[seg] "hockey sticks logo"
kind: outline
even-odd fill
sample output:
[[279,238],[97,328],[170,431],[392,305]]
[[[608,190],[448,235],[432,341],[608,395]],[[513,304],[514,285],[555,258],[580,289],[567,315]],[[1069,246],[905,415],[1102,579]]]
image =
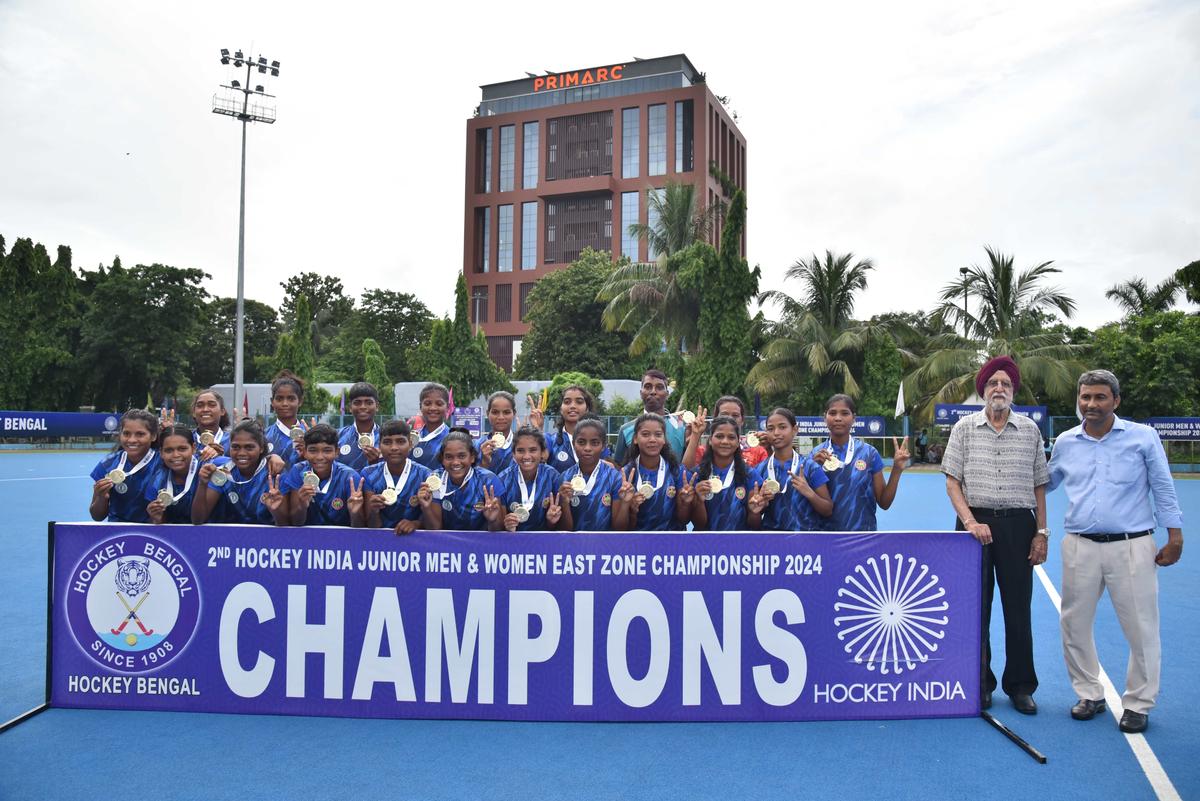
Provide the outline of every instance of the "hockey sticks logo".
[[89,550],[76,566],[68,586],[65,606],[70,627],[80,648],[103,667],[125,673],[140,673],[155,670],[169,663],[184,650],[195,630],[199,614],[199,592],[194,571],[184,557],[168,543],[149,536],[130,534],[111,539]]

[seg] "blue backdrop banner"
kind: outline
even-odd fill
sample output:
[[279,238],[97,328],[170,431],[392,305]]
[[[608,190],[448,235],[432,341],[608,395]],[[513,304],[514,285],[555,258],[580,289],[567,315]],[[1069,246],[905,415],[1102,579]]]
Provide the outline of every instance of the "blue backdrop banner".
[[56,523],[53,535],[51,702],[53,706],[370,717],[585,721],[724,721],[911,718],[977,715],[980,708],[980,549],[974,539],[957,533],[787,534],[492,534],[472,532],[422,532],[400,539],[387,530]]
[[1146,420],[1146,424],[1154,428],[1162,440],[1200,440],[1200,418],[1192,417],[1153,417]]
[[0,411],[0,438],[23,438],[89,436],[99,436],[116,433],[119,425],[120,416],[116,414],[102,413],[41,412],[31,411]]
[[[886,431],[886,420],[880,416],[860,416],[855,418],[851,434],[855,436],[870,437],[884,436]],[[797,416],[797,436],[812,437],[829,437],[829,432],[823,416]],[[758,426],[760,430],[765,430],[767,417],[761,415],[758,419]]]
[[[940,426],[952,426],[961,418],[982,410],[983,405],[965,404],[935,404],[935,423]],[[1041,427],[1045,425],[1048,418],[1048,407],[1042,406],[1029,406],[1013,405],[1012,410],[1031,419]]]

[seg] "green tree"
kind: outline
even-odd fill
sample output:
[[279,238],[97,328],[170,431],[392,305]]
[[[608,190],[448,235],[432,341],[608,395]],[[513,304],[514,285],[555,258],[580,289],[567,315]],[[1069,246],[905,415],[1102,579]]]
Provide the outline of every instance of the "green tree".
[[395,408],[395,400],[394,385],[388,376],[386,357],[382,349],[374,339],[369,338],[362,340],[362,348],[365,366],[364,380],[372,384],[378,390],[380,399],[379,408],[380,412],[385,415],[393,415]]
[[1179,269],[1175,274],[1175,278],[1180,284],[1188,301],[1195,304],[1200,304],[1200,260],[1196,260]]
[[1124,417],[1139,420],[1154,416],[1200,416],[1200,316],[1171,311],[1130,318],[1103,327],[1096,332],[1090,367],[1111,370],[1120,379],[1122,396],[1119,414]]
[[[597,300],[597,295],[614,268],[609,254],[585,248],[580,257],[565,269],[553,272],[537,281],[529,295],[526,319],[530,327],[522,342],[521,351],[513,367],[513,376],[522,379],[542,378],[583,366],[592,374],[608,378],[641,377],[632,375],[638,368],[631,363],[628,352],[630,338],[626,334],[608,331],[602,326],[603,304]],[[617,267],[628,266],[628,260],[622,256]]]
[[433,320],[431,312],[415,295],[388,290],[372,289],[363,293],[358,304],[338,330],[337,335],[319,361],[319,372],[336,380],[356,380],[365,375],[363,341],[369,338],[375,340],[385,355],[388,374],[398,381],[408,381],[421,379],[409,365],[411,352],[430,338]]
[[747,304],[757,295],[760,273],[758,268],[751,270],[739,251],[745,220],[746,202],[744,193],[738,190],[730,205],[722,232],[719,252],[706,243],[697,242],[667,260],[680,260],[679,281],[684,290],[698,293],[701,301],[697,329],[698,336],[696,352],[688,358],[681,384],[682,392],[679,402],[690,405],[700,402],[709,402],[724,394],[744,394],[747,374],[752,357],[752,326]]
[[10,253],[4,253],[4,239],[0,237],[0,341],[4,341],[4,356],[0,360],[0,408],[49,410],[68,409],[77,404],[78,378],[74,354],[78,340],[78,280],[72,268],[70,248],[58,247],[56,260],[52,263],[45,248],[29,239],[18,239]]
[[91,277],[92,287],[82,322],[79,365],[87,383],[86,395],[97,408],[119,409],[144,405],[147,391],[157,401],[186,383],[190,370],[187,354],[205,319],[205,305],[208,295],[201,285],[207,274],[196,268],[178,268],[160,264],[140,265],[125,269],[115,260],[110,270],[100,269]]
[[1117,302],[1127,316],[1142,316],[1169,310],[1173,304],[1181,288],[1180,282],[1173,276],[1153,287],[1149,286],[1143,277],[1136,277],[1109,288],[1105,293],[1106,297]]
[[579,371],[568,371],[554,375],[547,393],[547,409],[546,413],[548,417],[556,417],[561,406],[563,393],[568,386],[579,385],[587,389],[602,407],[603,383],[599,380]]
[[669,256],[687,248],[695,242],[704,241],[711,230],[716,207],[704,207],[695,184],[668,182],[662,190],[648,189],[645,194],[649,220],[654,219],[654,225],[635,223],[628,226],[628,233],[640,240],[645,240],[652,259],[659,255]]
[[314,272],[304,272],[293,276],[279,285],[285,290],[285,297],[280,309],[281,316],[285,319],[295,319],[297,299],[302,295],[307,298],[313,322],[311,333],[315,353],[323,353],[327,342],[335,336],[338,330],[349,318],[353,310],[353,300],[345,295],[341,280],[333,276],[323,276]]
[[810,259],[796,261],[785,273],[785,279],[800,281],[802,289],[797,298],[776,290],[761,293],[760,304],[777,304],[781,310],[781,320],[768,326],[769,336],[760,361],[751,369],[747,381],[754,389],[767,395],[801,391],[797,399],[807,408],[833,393],[841,392],[856,397],[861,397],[861,354],[870,342],[893,338],[894,321],[864,323],[853,321],[853,311],[857,293],[866,289],[868,273],[875,267],[870,260],[854,260],[853,253],[839,255],[827,250],[823,259],[814,254]]
[[1054,399],[1068,400],[1075,395],[1075,382],[1083,366],[1077,361],[1087,347],[1069,344],[1061,331],[1046,328],[1055,311],[1068,318],[1072,315],[1076,304],[1061,288],[1044,286],[1045,279],[1060,272],[1049,260],[1017,273],[1013,258],[987,247],[989,263],[986,267],[972,266],[966,275],[965,286],[977,305],[974,314],[957,305],[964,288],[964,281],[949,282],[942,290],[942,302],[934,314],[954,327],[962,327],[966,335],[946,332],[931,339],[930,353],[906,380],[906,397],[911,384],[920,397],[922,417],[931,413],[934,403],[958,403],[974,393],[974,376],[986,359],[1005,354],[1015,359],[1023,376],[1018,402],[1037,403]]
[[444,318],[434,322],[429,341],[418,348],[411,361],[415,372],[426,379],[444,384],[454,390],[458,400],[464,403],[473,398],[502,388],[512,392],[516,390],[505,374],[490,357],[485,334],[482,329],[473,337],[468,316],[465,278],[460,272],[456,287],[455,315],[453,319]]
[[270,363],[270,376],[282,370],[289,370],[301,379],[306,389],[300,412],[322,414],[327,411],[332,400],[332,395],[318,385],[316,373],[316,362],[311,333],[314,324],[307,296],[302,293],[295,297],[292,304],[293,314],[291,329],[279,336],[275,354]]
[[[231,382],[234,370],[234,350],[236,346],[236,298],[220,298],[205,303],[204,320],[188,350],[187,358],[191,368],[190,382],[196,386],[207,387],[217,383]],[[275,352],[280,334],[278,316],[274,308],[261,302],[244,299],[244,352],[245,380],[249,383],[270,381],[273,375],[267,367],[264,371],[262,357],[269,357]]]
[[858,404],[858,413],[864,415],[877,415],[891,418],[895,412],[898,388],[903,376],[903,359],[899,348],[892,342],[886,339],[875,339],[868,344],[863,353],[862,394]]

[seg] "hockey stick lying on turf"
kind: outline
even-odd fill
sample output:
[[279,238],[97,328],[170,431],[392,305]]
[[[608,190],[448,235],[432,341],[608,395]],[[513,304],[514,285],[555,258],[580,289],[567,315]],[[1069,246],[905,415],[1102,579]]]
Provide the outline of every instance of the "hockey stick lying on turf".
[[133,608],[130,607],[120,592],[117,592],[116,595],[129,612],[128,616],[121,624],[119,628],[111,630],[113,634],[120,634],[126,625],[129,619],[133,619],[145,635],[149,635],[153,633],[153,629],[147,629],[137,615],[137,610],[149,595],[147,591]]

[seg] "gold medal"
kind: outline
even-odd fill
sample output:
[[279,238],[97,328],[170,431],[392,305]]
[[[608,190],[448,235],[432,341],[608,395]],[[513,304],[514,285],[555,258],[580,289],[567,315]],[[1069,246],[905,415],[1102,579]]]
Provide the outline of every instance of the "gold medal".
[[431,491],[436,491],[442,488],[442,481],[439,476],[435,474],[431,474],[425,481],[424,484],[429,487]]
[[224,486],[230,480],[230,474],[222,467],[216,470],[212,475],[210,481],[218,487]]
[[212,432],[204,431],[200,434],[199,439],[200,443],[205,446],[212,445],[215,441],[215,436]]
[[746,436],[746,443],[749,448],[753,448],[758,447],[760,443],[758,438],[755,433],[751,433]]
[[373,437],[369,434],[361,434],[357,441],[360,449],[361,449],[373,446]]
[[411,433],[409,438],[411,447],[415,447],[419,444],[420,440],[419,436],[415,432]]
[[293,440],[302,440],[305,432],[303,428],[299,426],[294,426],[289,429],[289,437]]
[[637,491],[644,499],[648,500],[655,494],[655,487],[648,482],[641,482],[638,487]]
[[836,456],[832,455],[824,462],[823,467],[826,472],[833,472],[841,468],[843,464]]
[[320,480],[316,473],[312,471],[306,471],[304,474],[302,479],[303,485],[316,488],[320,485]]
[[763,492],[774,494],[778,493],[781,488],[780,482],[772,478],[768,478],[763,484],[761,488]]
[[573,491],[578,492],[583,492],[586,488],[587,484],[581,475],[578,474],[570,480],[570,485]]
[[497,432],[491,436],[490,441],[495,448],[502,448],[505,444],[506,440],[505,436]]
[[158,492],[157,499],[160,504],[164,506],[170,506],[174,501],[173,493],[165,488]]
[[391,487],[386,487],[380,494],[386,505],[392,505],[397,501],[398,495],[397,491]]
[[115,485],[123,484],[127,476],[126,472],[120,468],[115,468],[106,474],[106,477]]
[[680,418],[684,425],[690,426],[696,419],[695,413],[689,410],[686,410],[681,413]]

